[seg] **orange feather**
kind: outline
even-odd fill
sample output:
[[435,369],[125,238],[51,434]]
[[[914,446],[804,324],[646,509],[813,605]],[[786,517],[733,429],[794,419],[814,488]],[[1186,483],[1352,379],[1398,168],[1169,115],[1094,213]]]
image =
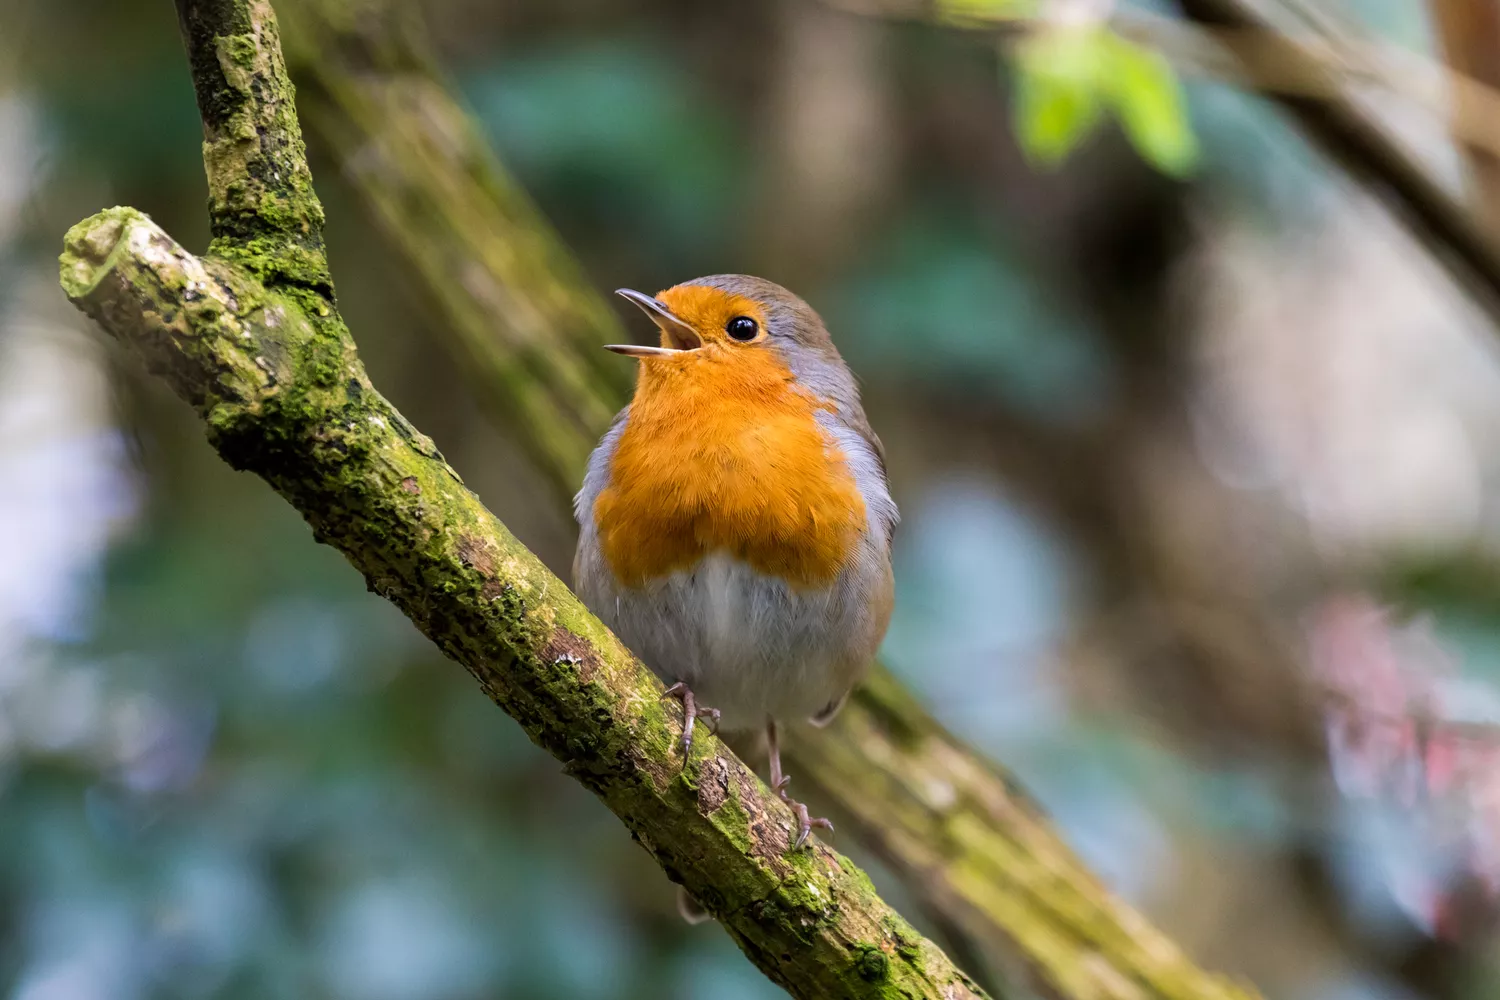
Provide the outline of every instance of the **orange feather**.
[[596,499],[593,512],[604,556],[621,584],[634,587],[693,565],[710,552],[723,549],[763,574],[781,577],[798,589],[824,588],[835,580],[865,530],[866,508],[844,456],[815,415],[825,405],[802,390],[778,355],[766,346],[734,344],[721,334],[731,317],[748,314],[765,328],[765,317],[755,302],[710,288],[678,286],[658,297],[703,334],[702,349],[678,356],[642,359],[634,402],[611,464],[609,484]]

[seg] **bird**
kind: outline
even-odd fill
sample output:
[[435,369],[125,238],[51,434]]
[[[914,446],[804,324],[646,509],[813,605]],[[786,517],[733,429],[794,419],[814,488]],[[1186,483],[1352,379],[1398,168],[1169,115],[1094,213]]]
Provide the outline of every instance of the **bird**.
[[771,787],[793,810],[798,825],[792,849],[805,845],[814,827],[832,832],[832,824],[791,796],[780,756],[778,724],[803,718],[820,727],[830,722],[875,658],[893,611],[892,535],[900,517],[888,484],[884,451],[862,408],[857,384],[819,315],[801,298],[771,281],[747,275],[725,274],[697,278],[649,295],[625,287],[617,291],[655,322],[660,345],[609,344],[606,349],[639,361],[634,393],[593,451],[574,505],[580,533],[574,564],[575,588],[587,607],[668,685],[665,693],[683,702],[683,762],[690,756],[696,719],[726,732],[764,732]]

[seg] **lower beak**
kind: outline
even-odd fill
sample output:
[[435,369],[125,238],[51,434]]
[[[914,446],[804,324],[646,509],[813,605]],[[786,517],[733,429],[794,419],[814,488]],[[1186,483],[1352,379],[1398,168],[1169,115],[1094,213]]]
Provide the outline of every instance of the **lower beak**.
[[677,349],[663,348],[654,346],[623,344],[614,344],[612,345],[603,345],[606,350],[626,356],[638,358],[671,356],[686,352]]
[[702,339],[693,327],[672,313],[670,309],[657,299],[631,289],[618,289],[616,293],[635,304],[652,319],[662,333],[664,346],[620,345],[606,345],[605,349],[624,355],[639,358],[667,356],[694,351],[702,346]]

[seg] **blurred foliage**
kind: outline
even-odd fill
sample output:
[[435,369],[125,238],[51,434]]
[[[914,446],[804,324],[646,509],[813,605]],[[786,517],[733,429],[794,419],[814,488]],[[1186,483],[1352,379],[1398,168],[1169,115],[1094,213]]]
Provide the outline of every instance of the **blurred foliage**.
[[935,386],[963,386],[969,391],[997,395],[1044,420],[1072,421],[1107,397],[1108,367],[1090,327],[1050,298],[1045,289],[1027,278],[1003,234],[986,233],[952,207],[934,202],[914,204],[910,215],[848,278],[825,312],[834,329],[858,329],[861,335],[844,351],[858,371],[903,368],[908,378]]
[[731,225],[733,197],[749,183],[749,164],[733,152],[742,139],[722,108],[704,97],[684,70],[663,60],[651,38],[626,38],[554,44],[513,56],[460,78],[467,97],[505,160],[543,203],[560,208],[559,225],[585,219],[605,237],[627,241],[632,252],[649,255],[639,261],[643,268],[669,270],[673,263],[714,254]]
[[1085,3],[1044,3],[1039,0],[940,0],[937,6],[940,19],[962,26],[985,27],[1015,23],[1023,33],[1006,63],[1014,77],[1016,133],[1021,147],[1037,165],[1054,170],[1113,114],[1132,145],[1146,161],[1171,176],[1186,176],[1198,165],[1199,149],[1189,119],[1182,86],[1166,58],[1123,37],[1098,20],[1111,6]]
[[1165,58],[1100,27],[1047,29],[1023,41],[1015,57],[1017,134],[1022,147],[1037,163],[1053,169],[1096,129],[1107,113],[1114,113],[1134,148],[1148,161],[1169,175],[1182,176],[1191,172],[1198,162],[1198,147],[1188,120],[1182,89]]

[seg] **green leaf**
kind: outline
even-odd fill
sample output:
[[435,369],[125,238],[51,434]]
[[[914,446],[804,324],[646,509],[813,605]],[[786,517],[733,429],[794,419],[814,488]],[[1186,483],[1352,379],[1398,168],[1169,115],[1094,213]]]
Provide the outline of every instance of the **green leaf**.
[[1094,130],[1103,117],[1105,96],[1100,71],[1107,34],[1098,28],[1052,30],[1028,40],[1017,52],[1015,91],[1015,118],[1018,140],[1028,158],[1044,167],[1055,168]]
[[1136,45],[1116,35],[1108,34],[1101,49],[1107,69],[1102,74],[1102,87],[1129,140],[1142,157],[1165,173],[1180,177],[1191,173],[1198,164],[1199,148],[1188,117],[1180,84],[1167,61],[1159,54]]

